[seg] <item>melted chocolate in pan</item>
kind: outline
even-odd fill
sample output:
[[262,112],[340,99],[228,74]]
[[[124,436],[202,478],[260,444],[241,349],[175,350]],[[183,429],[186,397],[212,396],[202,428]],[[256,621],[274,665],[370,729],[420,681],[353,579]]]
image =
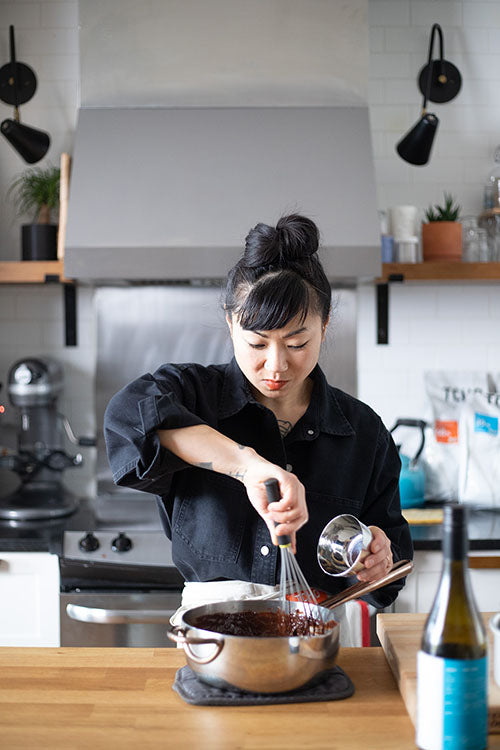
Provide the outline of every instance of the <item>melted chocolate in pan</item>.
[[258,612],[251,610],[233,613],[226,613],[222,612],[197,616],[193,623],[194,627],[228,635],[254,637],[281,637],[319,635],[323,634],[332,629],[336,624],[334,620],[324,623],[317,619],[305,616],[299,612],[286,613],[279,609],[275,611],[266,611]]

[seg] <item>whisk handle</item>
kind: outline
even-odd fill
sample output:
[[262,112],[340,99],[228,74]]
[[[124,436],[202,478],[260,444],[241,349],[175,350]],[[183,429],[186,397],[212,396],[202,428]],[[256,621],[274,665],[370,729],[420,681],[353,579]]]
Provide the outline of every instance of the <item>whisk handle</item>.
[[[264,483],[266,490],[268,504],[274,502],[279,502],[281,499],[278,480],[274,478],[266,479]],[[289,535],[283,535],[277,537],[278,544],[281,546],[287,545],[291,543],[291,539]],[[277,525],[275,522],[275,526]]]

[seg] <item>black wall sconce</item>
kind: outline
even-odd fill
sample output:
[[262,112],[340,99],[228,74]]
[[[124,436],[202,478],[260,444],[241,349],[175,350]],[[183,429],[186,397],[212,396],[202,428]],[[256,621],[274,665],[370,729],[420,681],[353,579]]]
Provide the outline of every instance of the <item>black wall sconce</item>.
[[[456,97],[460,90],[462,81],[460,72],[455,65],[444,59],[444,47],[442,30],[439,24],[433,24],[431,32],[427,64],[420,71],[418,77],[418,85],[423,97],[422,112],[419,120],[403,137],[396,146],[397,152],[401,158],[411,164],[421,166],[427,164],[439,122],[438,116],[427,111],[427,102],[444,103],[449,101]],[[439,60],[433,59],[433,52],[434,40],[436,32],[439,34],[440,52]]]
[[0,100],[14,107],[14,119],[4,119],[0,126],[1,132],[25,161],[31,164],[35,163],[44,157],[50,147],[50,138],[48,133],[31,127],[20,122],[19,106],[29,101],[36,91],[37,81],[35,73],[28,65],[16,61],[14,33],[14,26],[9,26],[10,47],[10,62],[0,68]]

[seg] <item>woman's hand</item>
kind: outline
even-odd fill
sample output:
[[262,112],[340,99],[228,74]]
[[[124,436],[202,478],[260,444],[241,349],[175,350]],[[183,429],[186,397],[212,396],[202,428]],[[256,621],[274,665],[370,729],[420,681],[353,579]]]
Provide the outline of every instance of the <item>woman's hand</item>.
[[[256,453],[254,458],[248,463],[242,481],[246,489],[250,502],[266,523],[271,534],[273,544],[277,544],[277,536],[287,535],[291,536],[292,548],[296,552],[296,543],[295,532],[308,521],[308,513],[305,496],[305,488],[295,475],[263,459]],[[268,505],[266,489],[264,481],[273,477],[278,480],[281,498],[280,502],[274,502]]]
[[369,553],[364,562],[364,567],[357,576],[358,580],[365,582],[375,581],[381,578],[389,572],[393,564],[393,560],[390,541],[382,529],[376,526],[369,526],[373,536],[369,549]]

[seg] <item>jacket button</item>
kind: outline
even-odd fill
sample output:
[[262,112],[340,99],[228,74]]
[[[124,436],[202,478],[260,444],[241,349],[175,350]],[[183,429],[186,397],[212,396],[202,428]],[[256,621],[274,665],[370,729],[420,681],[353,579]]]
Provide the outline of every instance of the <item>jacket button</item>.
[[307,434],[312,436],[313,434],[314,436],[315,432],[313,429],[308,429],[307,432]]
[[268,546],[267,545],[263,545],[260,550],[262,556],[266,556],[269,554],[270,550]]

